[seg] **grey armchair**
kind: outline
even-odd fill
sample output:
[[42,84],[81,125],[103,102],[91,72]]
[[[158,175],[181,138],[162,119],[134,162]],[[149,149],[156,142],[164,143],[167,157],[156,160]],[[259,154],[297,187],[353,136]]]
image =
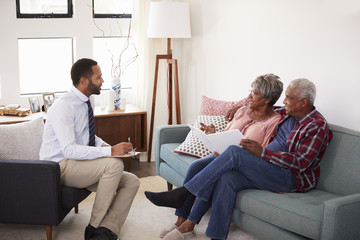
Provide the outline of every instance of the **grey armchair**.
[[[42,140],[43,126],[42,118],[29,122],[12,125],[0,125],[0,223],[21,224],[29,224],[42,225],[46,226],[46,232],[47,240],[52,240],[52,226],[59,225],[66,215],[74,208],[78,213],[78,204],[90,194],[89,190],[62,186],[60,180],[60,167],[58,163],[50,161],[36,160]],[[33,152],[35,155],[27,154]],[[23,159],[13,159],[20,157]],[[25,152],[24,148],[28,148]]]

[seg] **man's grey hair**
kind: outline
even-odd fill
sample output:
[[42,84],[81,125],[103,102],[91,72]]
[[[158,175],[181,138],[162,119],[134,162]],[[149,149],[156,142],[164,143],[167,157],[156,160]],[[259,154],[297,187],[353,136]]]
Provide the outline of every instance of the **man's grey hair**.
[[314,103],[316,95],[316,87],[314,83],[309,80],[304,78],[299,78],[301,79],[296,79],[291,81],[288,87],[292,88],[295,90],[295,94],[301,97],[301,98],[305,98],[309,100],[309,104],[312,105],[314,105]]
[[283,90],[283,84],[280,80],[280,79],[281,78],[276,75],[271,73],[272,74],[267,74],[259,76],[252,82],[251,87],[259,91],[265,99],[270,100],[270,105],[273,106],[277,101],[281,95],[281,94]]

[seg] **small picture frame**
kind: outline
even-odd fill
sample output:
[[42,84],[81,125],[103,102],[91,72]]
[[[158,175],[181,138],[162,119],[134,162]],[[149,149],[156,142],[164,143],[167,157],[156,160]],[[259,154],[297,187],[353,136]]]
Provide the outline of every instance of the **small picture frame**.
[[28,98],[31,112],[34,113],[41,112],[39,101],[38,97],[30,97]]
[[43,94],[43,98],[44,108],[45,112],[47,112],[49,108],[50,108],[53,103],[55,99],[55,97],[54,93],[46,93],[48,94]]

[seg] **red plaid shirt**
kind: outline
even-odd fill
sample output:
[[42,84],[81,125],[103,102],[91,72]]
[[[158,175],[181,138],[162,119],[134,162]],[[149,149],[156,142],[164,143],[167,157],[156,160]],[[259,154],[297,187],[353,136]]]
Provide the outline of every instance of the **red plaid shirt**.
[[[304,192],[314,188],[320,176],[320,161],[324,154],[325,150],[332,138],[332,133],[324,117],[315,109],[310,113],[301,119],[299,121],[289,135],[287,140],[288,152],[272,151],[265,148],[262,154],[263,159],[281,167],[291,170],[295,176],[298,184],[297,191]],[[282,107],[274,110],[283,115],[274,131],[273,137],[274,137],[282,123],[289,117],[286,113],[285,109]]]

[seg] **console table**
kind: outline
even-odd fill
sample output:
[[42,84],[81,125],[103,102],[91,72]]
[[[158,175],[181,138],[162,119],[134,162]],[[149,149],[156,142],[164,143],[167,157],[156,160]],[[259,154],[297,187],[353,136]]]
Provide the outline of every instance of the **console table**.
[[[143,152],[147,151],[147,112],[133,105],[127,104],[125,110],[112,110],[102,109],[99,107],[95,107],[94,113],[95,121],[95,129],[96,135],[111,145],[114,145],[120,142],[128,141],[129,137],[136,151]],[[46,112],[41,112],[39,113],[33,113],[25,117],[9,116],[0,116],[0,124],[7,124],[18,123],[35,119],[43,116],[45,122],[46,120]],[[127,166],[129,161],[127,160]]]
[[147,115],[145,111],[133,105],[126,105],[126,110],[123,111],[119,110],[113,110],[101,109],[100,107],[96,107],[94,112],[95,120],[95,129],[96,135],[111,145],[114,145],[120,142],[128,141],[128,137],[137,151],[143,152],[147,150],[146,140],[147,138]]
[[46,119],[46,113],[44,112],[41,112],[37,113],[31,113],[27,116],[21,117],[8,115],[0,116],[0,124],[11,124],[24,122],[36,119],[40,117],[44,117],[42,118]]

